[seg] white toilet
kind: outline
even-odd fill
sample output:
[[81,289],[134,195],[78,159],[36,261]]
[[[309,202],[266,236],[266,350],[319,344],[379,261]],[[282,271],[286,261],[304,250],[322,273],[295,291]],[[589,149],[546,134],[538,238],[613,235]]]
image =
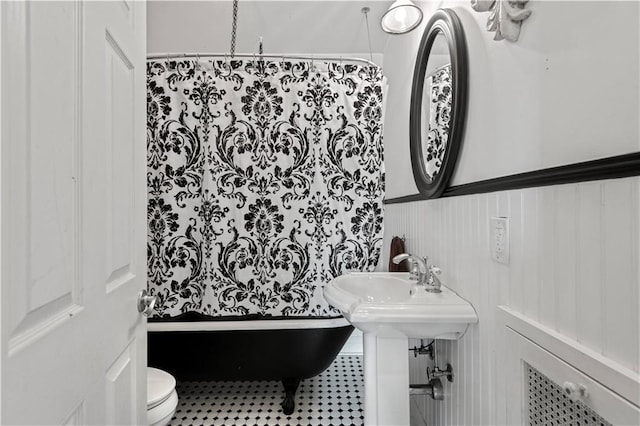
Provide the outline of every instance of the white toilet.
[[175,378],[167,372],[155,368],[147,367],[147,412],[148,424],[151,426],[165,426],[169,424],[176,410],[178,402],[178,396],[175,389],[176,383]]

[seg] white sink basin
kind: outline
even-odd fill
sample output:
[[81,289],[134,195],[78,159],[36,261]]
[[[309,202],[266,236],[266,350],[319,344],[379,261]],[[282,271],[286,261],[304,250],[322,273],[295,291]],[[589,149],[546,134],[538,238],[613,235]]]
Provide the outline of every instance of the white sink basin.
[[355,327],[366,333],[371,333],[379,337],[394,337],[456,339],[461,338],[469,324],[479,321],[472,305],[444,285],[441,293],[431,293],[420,291],[412,295],[411,290],[417,283],[408,279],[408,273],[404,273],[351,273],[335,278],[325,287],[324,294],[328,302],[342,313],[345,318]]

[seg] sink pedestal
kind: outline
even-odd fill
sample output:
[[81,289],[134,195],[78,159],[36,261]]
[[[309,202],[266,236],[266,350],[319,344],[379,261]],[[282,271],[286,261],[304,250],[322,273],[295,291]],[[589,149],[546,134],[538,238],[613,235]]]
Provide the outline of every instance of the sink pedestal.
[[409,425],[409,378],[408,337],[398,337],[390,338],[377,336],[366,331],[363,335],[364,342],[364,426],[398,426]]
[[351,273],[334,278],[324,289],[324,297],[334,308],[338,309],[349,322],[364,333],[364,385],[365,389],[364,412],[366,426],[409,426],[409,371],[408,338],[459,339],[470,325],[479,321],[472,305],[445,286],[441,286],[441,292],[416,291],[416,282],[411,280],[407,273],[374,272],[370,273]]

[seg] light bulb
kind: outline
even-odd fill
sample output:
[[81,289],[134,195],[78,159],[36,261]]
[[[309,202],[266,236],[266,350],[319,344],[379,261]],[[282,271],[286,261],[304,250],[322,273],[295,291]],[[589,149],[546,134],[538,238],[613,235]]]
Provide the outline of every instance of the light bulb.
[[398,8],[395,14],[395,19],[399,24],[404,25],[405,25],[406,20],[407,16],[407,13],[404,7],[399,7],[401,8]]

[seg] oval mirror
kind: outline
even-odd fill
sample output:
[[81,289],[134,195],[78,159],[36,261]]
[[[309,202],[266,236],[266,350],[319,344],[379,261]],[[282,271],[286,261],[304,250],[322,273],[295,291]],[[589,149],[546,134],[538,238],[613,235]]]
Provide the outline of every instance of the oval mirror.
[[416,184],[421,194],[426,198],[438,198],[446,187],[454,171],[459,150],[461,145],[465,121],[467,90],[467,50],[462,26],[455,12],[449,9],[438,9],[428,22],[419,47],[414,71],[410,113],[410,147],[413,172]]

